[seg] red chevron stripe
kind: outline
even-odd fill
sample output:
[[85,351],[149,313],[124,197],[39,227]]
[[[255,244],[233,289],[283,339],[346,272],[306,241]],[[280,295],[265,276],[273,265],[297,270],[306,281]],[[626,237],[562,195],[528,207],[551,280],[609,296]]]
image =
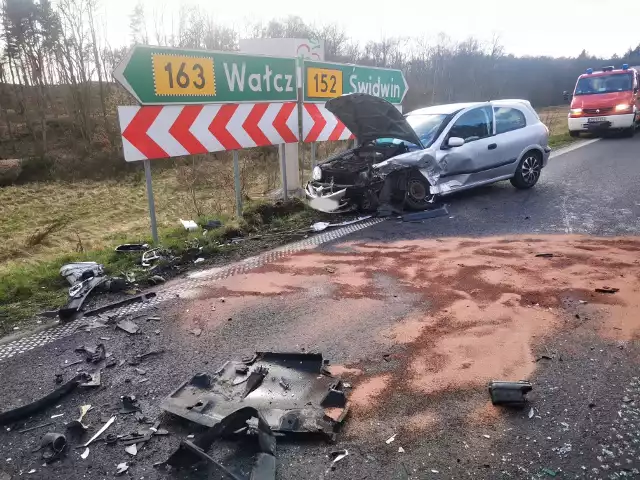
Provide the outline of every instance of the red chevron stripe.
[[191,154],[198,154],[207,153],[207,149],[189,130],[202,110],[205,105],[195,105],[191,106],[184,106],[181,112],[169,130],[169,133]]
[[273,122],[273,126],[282,138],[285,143],[294,143],[298,141],[297,137],[287,124],[287,122],[293,111],[297,107],[297,103],[283,103]]
[[252,140],[259,146],[271,145],[270,141],[261,130],[258,124],[269,106],[269,103],[261,103],[255,105],[251,110],[245,121],[243,122],[242,126]]
[[338,121],[334,129],[331,133],[328,138],[329,141],[333,141],[340,140],[340,138],[346,127],[343,123],[338,120]]
[[147,132],[162,110],[163,106],[142,106],[121,135],[126,139],[148,159],[165,158],[169,156],[160,146],[147,135]]
[[355,136],[352,132],[348,138],[349,140],[354,139],[355,139]]
[[316,104],[306,103],[304,106],[314,122],[314,124],[304,140],[306,142],[315,142],[325,127],[327,123],[326,119],[323,117],[318,108]]
[[230,132],[225,128],[239,106],[236,104],[225,104],[227,105],[222,105],[209,126],[209,130],[226,150],[232,150],[241,149],[242,147]]

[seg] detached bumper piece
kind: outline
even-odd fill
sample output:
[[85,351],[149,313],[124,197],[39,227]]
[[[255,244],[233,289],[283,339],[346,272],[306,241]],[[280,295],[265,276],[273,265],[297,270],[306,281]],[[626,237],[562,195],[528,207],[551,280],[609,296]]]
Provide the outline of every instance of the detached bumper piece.
[[250,407],[260,411],[272,431],[284,433],[320,433],[333,440],[339,427],[346,416],[349,406],[342,381],[328,375],[324,368],[325,363],[321,354],[259,352],[252,357],[241,361],[229,361],[213,374],[200,373],[181,385],[162,402],[161,409],[207,427],[213,427],[242,407]]
[[489,385],[489,391],[493,405],[499,405],[516,408],[521,408],[525,406],[526,400],[525,395],[533,389],[532,384],[527,381],[510,382],[508,381],[492,381]]

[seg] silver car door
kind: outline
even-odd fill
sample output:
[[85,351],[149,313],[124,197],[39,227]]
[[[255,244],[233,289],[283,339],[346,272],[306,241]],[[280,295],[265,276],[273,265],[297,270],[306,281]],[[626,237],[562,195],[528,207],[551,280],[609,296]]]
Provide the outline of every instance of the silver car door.
[[517,162],[524,149],[532,143],[528,132],[526,116],[524,112],[519,108],[515,106],[495,106],[494,111],[497,149],[499,152],[503,167],[498,167],[507,174],[514,172],[517,166]]
[[[494,128],[493,121],[493,110],[491,106],[483,106],[470,109],[462,114],[451,126],[442,144],[445,150],[444,159],[446,163],[444,177],[465,176],[465,183],[473,182],[474,177],[490,169],[494,163],[498,163],[496,156],[497,145],[493,133]],[[448,147],[448,138],[457,137],[464,139],[465,143],[458,147]]]

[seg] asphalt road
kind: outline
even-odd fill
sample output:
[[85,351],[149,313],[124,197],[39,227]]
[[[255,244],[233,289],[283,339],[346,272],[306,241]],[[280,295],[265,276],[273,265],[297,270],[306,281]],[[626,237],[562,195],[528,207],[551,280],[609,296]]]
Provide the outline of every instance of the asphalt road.
[[530,190],[518,191],[507,181],[443,198],[441,202],[447,205],[451,218],[442,217],[415,224],[405,224],[399,230],[395,221],[358,233],[357,238],[378,239],[401,238],[418,238],[426,236],[482,236],[511,234],[570,233],[602,236],[617,235],[637,235],[640,231],[640,196],[637,191],[640,177],[640,134],[633,138],[605,138],[586,146],[552,158],[543,172],[539,183]]
[[[525,273],[535,280],[525,296],[528,305],[514,307],[509,285],[496,292],[472,274],[503,257],[501,269],[530,250],[525,241],[518,251],[455,240],[465,260],[458,266],[446,240],[437,254],[399,242],[437,238],[561,234],[634,236],[639,233],[640,193],[634,184],[640,176],[640,134],[633,139],[605,139],[552,159],[535,189],[518,192],[507,182],[445,199],[451,216],[409,224],[390,220],[304,254],[188,292],[148,314],[160,316],[160,321],[135,319],[142,331],[134,337],[112,327],[78,333],[0,363],[1,410],[23,404],[53,389],[56,372],[68,379],[78,366],[67,366],[78,358],[74,347],[102,342],[119,364],[103,371],[101,389],[73,393],[48,410],[0,432],[0,480],[22,478],[78,480],[112,478],[117,464],[127,461],[131,467],[124,478],[220,478],[204,467],[195,472],[166,473],[151,466],[166,459],[184,437],[199,430],[196,426],[160,412],[159,401],[196,372],[213,371],[227,359],[259,350],[320,351],[334,363],[362,371],[362,375],[347,375],[359,396],[373,405],[372,410],[355,408],[335,446],[312,439],[278,441],[278,479],[553,478],[640,478],[640,382],[637,377],[640,345],[632,335],[624,341],[598,334],[601,310],[577,301],[587,291],[570,284],[551,285],[551,267],[580,276],[595,275],[596,281],[614,281],[620,271],[639,279],[640,273],[631,259],[638,246],[635,239],[622,244],[613,259],[602,253],[596,263],[586,263],[585,256],[568,255],[554,264],[538,258]],[[448,333],[445,318],[439,318],[433,330],[414,327],[413,314],[438,315],[457,305],[442,302],[451,296],[477,302],[490,323],[472,327],[482,329],[479,338],[488,338],[488,352],[476,352],[489,369],[512,371],[499,360],[508,349],[517,352],[506,360],[519,364],[522,356],[540,360],[529,378],[535,386],[529,398],[534,410],[499,411],[488,405],[486,387],[446,388],[433,393],[408,388],[417,377],[406,373],[424,361],[426,371],[438,374],[441,352],[432,349],[440,337],[454,342],[453,350],[473,349],[455,336],[469,327],[458,325]],[[86,461],[80,458],[81,450],[71,449],[63,460],[46,467],[33,450],[46,430],[64,432],[64,423],[77,416],[79,405],[94,405],[87,418],[93,432],[118,411],[121,395],[136,395],[146,416],[159,419],[171,435],[153,438],[136,457],[129,456],[121,446],[93,445]],[[541,322],[551,310],[563,326],[546,336],[514,320],[512,324],[532,339],[530,352],[519,331],[500,330],[495,348],[489,330],[499,323],[505,311],[523,315],[523,322]],[[246,452],[242,442],[231,442],[213,455],[248,472],[250,461],[233,457],[236,447]],[[125,435],[141,427],[132,415],[118,415],[111,432]],[[144,373],[121,361],[159,347],[167,351],[140,364]],[[345,447],[351,454],[330,471],[329,453]],[[387,386],[384,397],[375,401],[362,394],[364,384],[374,398],[377,380]],[[588,251],[607,251],[607,240],[594,244],[570,244]],[[17,430],[47,422],[55,425],[23,434]],[[389,340],[389,330],[407,339],[394,343]],[[438,277],[450,262],[456,274]],[[394,432],[399,435],[391,445],[385,442]],[[367,252],[372,244],[389,246]],[[436,420],[418,415],[430,411]],[[493,266],[484,272],[501,272]]]

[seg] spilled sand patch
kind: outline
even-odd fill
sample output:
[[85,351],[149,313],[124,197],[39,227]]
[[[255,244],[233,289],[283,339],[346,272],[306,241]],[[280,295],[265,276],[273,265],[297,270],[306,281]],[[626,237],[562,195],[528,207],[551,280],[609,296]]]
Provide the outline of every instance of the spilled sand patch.
[[[492,379],[515,380],[532,378],[536,368],[534,352],[538,344],[561,329],[588,329],[607,339],[624,341],[640,338],[640,238],[601,238],[561,235],[553,236],[464,239],[459,238],[346,244],[347,252],[304,251],[244,274],[222,280],[202,290],[194,310],[206,311],[217,296],[228,297],[223,317],[233,315],[233,310],[243,308],[259,297],[280,296],[300,308],[300,319],[287,330],[293,342],[313,346],[333,337],[350,336],[348,370],[337,368],[335,373],[353,377],[351,428],[355,432],[384,420],[412,430],[429,429],[434,422],[454,424],[476,418],[483,423],[498,422],[501,417],[486,400],[486,383]],[[398,295],[406,300],[404,313],[392,324],[377,327],[400,310],[390,307]],[[373,357],[359,354],[360,342],[380,345],[380,353]],[[596,293],[596,288],[606,285],[621,289],[615,295]],[[375,279],[381,276],[392,280],[395,293]],[[304,296],[312,297],[313,309],[304,303]],[[382,360],[382,353],[392,353],[392,361]],[[581,308],[581,318],[575,319],[576,309]],[[550,257],[536,257],[539,253],[554,254]],[[459,408],[447,408],[453,401]]]

